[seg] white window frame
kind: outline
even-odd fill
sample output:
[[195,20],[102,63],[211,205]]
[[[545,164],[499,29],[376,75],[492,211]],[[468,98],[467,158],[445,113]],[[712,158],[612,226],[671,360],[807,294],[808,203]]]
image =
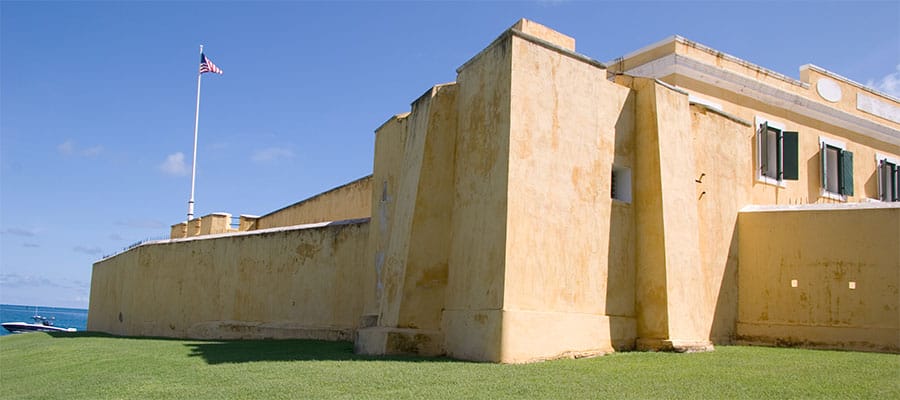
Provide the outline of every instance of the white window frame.
[[900,158],[893,157],[885,155],[877,152],[875,157],[876,163],[876,175],[877,185],[878,191],[876,200],[882,201],[884,187],[883,189],[882,185],[882,171],[880,165],[882,161],[886,161],[895,165],[900,166]]
[[767,150],[768,149],[762,149],[762,142],[760,132],[760,127],[764,122],[768,126],[779,130],[783,133],[786,129],[784,124],[779,122],[770,120],[764,117],[756,116],[755,121],[754,136],[756,152],[756,163],[754,168],[757,182],[763,183],[776,186],[783,188],[786,188],[786,181],[770,177],[762,174],[761,168],[762,164],[762,151]]
[[[820,196],[825,198],[845,202],[847,201],[847,196],[840,193],[827,191],[825,185],[821,185],[822,178],[824,175],[826,166],[820,162],[820,174],[824,174],[819,177],[820,185]],[[846,143],[841,141],[821,136],[819,138],[819,145],[820,151],[824,151],[827,146],[838,148],[842,151],[847,151]],[[838,179],[840,179],[840,169],[838,166]],[[819,156],[825,158],[824,154]]]

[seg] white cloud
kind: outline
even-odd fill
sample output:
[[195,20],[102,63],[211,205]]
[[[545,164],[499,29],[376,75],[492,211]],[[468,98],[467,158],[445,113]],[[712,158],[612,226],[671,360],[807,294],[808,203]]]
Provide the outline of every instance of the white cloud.
[[876,81],[874,80],[869,80],[866,85],[889,95],[900,98],[900,64],[898,64],[894,72],[887,75]]
[[103,152],[103,147],[101,146],[94,146],[80,151],[80,154],[87,157],[94,157],[98,155]]
[[5,230],[1,233],[7,234],[26,237],[31,237],[35,236],[35,232],[31,230],[19,228],[9,228]]
[[73,248],[73,251],[90,255],[96,255],[102,252],[102,250],[98,247],[89,247],[80,245]]
[[258,150],[254,152],[251,158],[253,162],[268,162],[275,161],[281,159],[291,158],[295,155],[292,150],[284,148],[272,147],[264,149]]
[[102,153],[104,149],[103,146],[99,146],[99,145],[86,148],[80,148],[73,140],[69,139],[64,142],[58,145],[57,148],[58,152],[64,155],[78,155],[86,157],[95,157]]
[[[115,224],[119,226],[123,226],[131,228],[146,229],[155,229],[166,228],[169,226],[164,223],[160,221],[151,219],[133,219],[129,220],[124,220],[116,221]],[[122,236],[118,235],[120,238]]]
[[167,174],[175,176],[182,176],[187,175],[189,171],[184,159],[184,155],[181,151],[173,154],[168,155],[165,161],[158,166],[160,170]]
[[81,292],[85,292],[90,288],[90,284],[84,281],[68,279],[50,279],[44,276],[24,275],[13,273],[2,273],[0,276],[0,286],[8,288],[50,288],[73,289]]
[[75,145],[73,141],[72,140],[68,140],[57,146],[57,150],[62,154],[66,155],[70,155],[74,153],[75,149]]

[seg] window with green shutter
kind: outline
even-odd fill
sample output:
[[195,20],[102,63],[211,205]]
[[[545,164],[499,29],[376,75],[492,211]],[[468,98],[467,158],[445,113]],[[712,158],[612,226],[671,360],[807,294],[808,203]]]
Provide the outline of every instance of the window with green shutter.
[[854,195],[853,167],[853,152],[847,151],[844,143],[829,139],[824,138],[820,138],[820,147],[822,190],[823,197],[846,201],[846,196],[850,196]]
[[878,198],[882,201],[892,202],[896,202],[900,201],[900,160],[882,155],[876,155],[877,167]]
[[785,180],[798,180],[799,174],[798,149],[799,141],[797,132],[785,131],[782,124],[757,117],[757,173],[758,181],[783,186]]

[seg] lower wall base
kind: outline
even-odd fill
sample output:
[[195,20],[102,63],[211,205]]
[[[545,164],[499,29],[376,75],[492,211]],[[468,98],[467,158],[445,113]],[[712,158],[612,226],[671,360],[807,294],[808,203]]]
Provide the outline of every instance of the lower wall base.
[[186,330],[186,337],[197,339],[308,339],[335,341],[352,341],[354,332],[353,328],[343,327],[309,327],[290,322],[276,322],[268,323],[245,321],[207,321],[195,324]]
[[736,329],[736,344],[758,344],[785,347],[799,347],[825,349],[833,349],[900,353],[900,329],[892,328],[868,328],[790,325],[746,323],[738,322]]
[[417,329],[410,329],[379,327],[360,329],[357,333],[354,349],[357,354],[378,355],[405,354],[412,354],[426,356],[436,356],[444,354],[443,343],[443,334],[438,331],[428,331]]
[[626,317],[612,317],[603,315],[580,313],[526,311],[518,310],[504,310],[503,315],[501,362],[508,363],[520,363],[570,357],[583,357],[599,355],[617,351],[634,349],[636,332],[636,323],[634,318]]
[[637,340],[637,350],[642,351],[666,351],[682,353],[705,352],[714,350],[713,342],[707,341],[675,340],[667,339],[651,339],[641,338]]

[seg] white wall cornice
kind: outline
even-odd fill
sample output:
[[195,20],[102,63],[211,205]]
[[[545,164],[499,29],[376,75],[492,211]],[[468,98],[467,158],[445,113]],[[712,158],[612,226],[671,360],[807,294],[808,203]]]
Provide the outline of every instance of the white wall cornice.
[[624,74],[656,79],[675,74],[703,82],[755,100],[797,113],[801,115],[852,131],[895,146],[900,146],[900,131],[892,128],[809,99],[800,95],[786,91],[751,78],[677,54],[670,54],[663,57],[628,70]]

